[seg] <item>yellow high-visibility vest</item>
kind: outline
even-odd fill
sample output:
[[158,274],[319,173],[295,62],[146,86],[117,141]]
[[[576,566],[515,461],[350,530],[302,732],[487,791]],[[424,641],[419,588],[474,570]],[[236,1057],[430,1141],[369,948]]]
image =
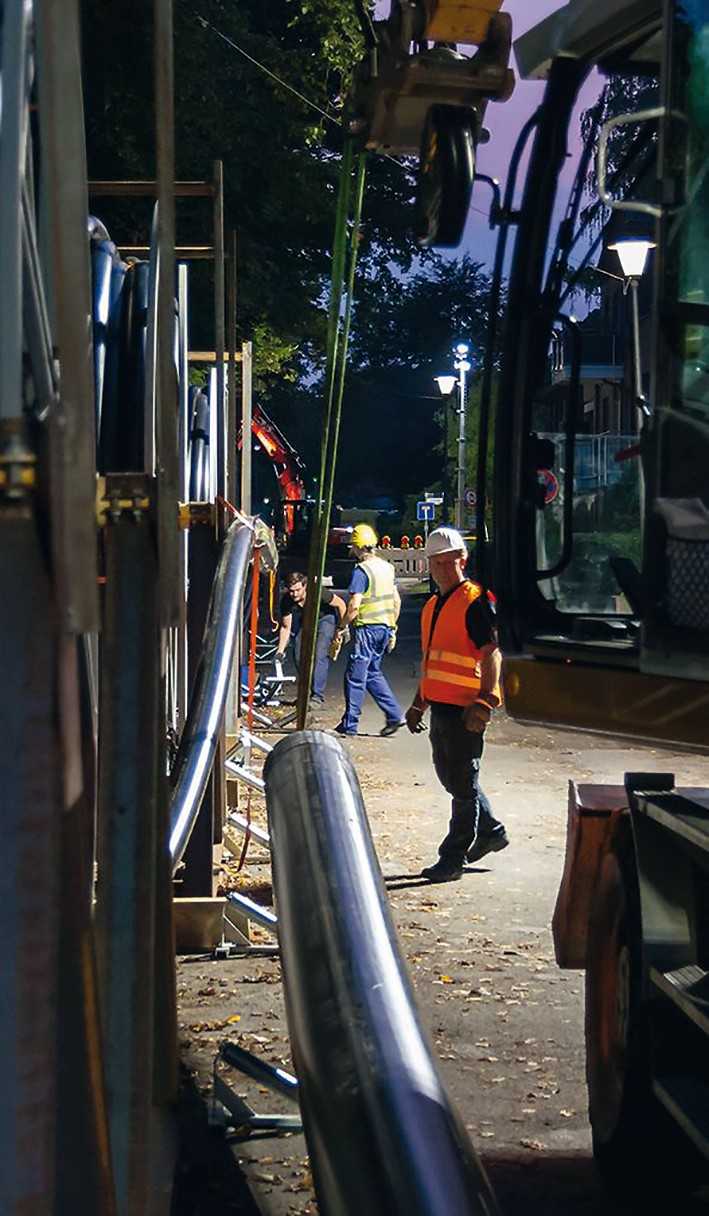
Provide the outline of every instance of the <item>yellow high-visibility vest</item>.
[[395,573],[392,564],[380,558],[371,556],[360,562],[358,568],[363,570],[368,579],[368,587],[363,595],[355,622],[355,626],[381,624],[393,627],[396,622],[396,608],[394,594]]

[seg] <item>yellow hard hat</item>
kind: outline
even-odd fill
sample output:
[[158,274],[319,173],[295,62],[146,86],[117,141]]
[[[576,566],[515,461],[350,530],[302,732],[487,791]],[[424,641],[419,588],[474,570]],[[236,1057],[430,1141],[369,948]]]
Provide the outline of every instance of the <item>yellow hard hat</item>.
[[372,548],[377,546],[378,541],[377,535],[373,528],[367,523],[359,523],[353,529],[350,541],[351,545],[357,548]]

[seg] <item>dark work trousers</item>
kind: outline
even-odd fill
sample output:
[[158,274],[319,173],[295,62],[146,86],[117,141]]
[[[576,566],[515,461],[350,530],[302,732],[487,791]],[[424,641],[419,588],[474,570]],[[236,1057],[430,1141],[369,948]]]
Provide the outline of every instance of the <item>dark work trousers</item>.
[[[335,634],[337,620],[331,613],[319,618],[317,630],[311,693],[313,702],[324,703],[329,670],[329,649]],[[300,656],[302,637],[303,632],[299,631],[294,641],[294,656],[296,668],[300,669]]]
[[487,835],[503,831],[504,827],[493,815],[489,801],[479,786],[479,772],[483,746],[483,736],[467,730],[463,722],[463,708],[431,703],[430,737],[434,767],[440,782],[453,799],[448,834],[439,846],[439,857],[457,864],[462,863],[468,850],[479,835]]

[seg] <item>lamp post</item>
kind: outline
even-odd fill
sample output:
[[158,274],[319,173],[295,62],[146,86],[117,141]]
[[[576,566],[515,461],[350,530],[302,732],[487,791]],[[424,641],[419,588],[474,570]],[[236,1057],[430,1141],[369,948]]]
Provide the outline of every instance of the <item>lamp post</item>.
[[457,376],[449,374],[434,377],[444,403],[444,451],[443,474],[443,500],[442,521],[448,524],[449,518],[448,469],[448,403],[457,386]]
[[466,409],[466,376],[471,367],[467,357],[469,350],[468,344],[464,342],[458,342],[454,349],[455,358],[454,367],[458,373],[459,403],[458,461],[457,466],[457,487],[455,525],[459,531],[463,529],[465,502],[465,491],[466,469],[465,465],[466,447],[465,419]]
[[620,261],[625,283],[624,288],[625,295],[630,291],[631,300],[633,361],[635,404],[643,416],[650,416],[651,410],[643,392],[640,341],[638,287],[646,266],[649,251],[656,246],[646,239],[619,239],[607,248],[615,251]]

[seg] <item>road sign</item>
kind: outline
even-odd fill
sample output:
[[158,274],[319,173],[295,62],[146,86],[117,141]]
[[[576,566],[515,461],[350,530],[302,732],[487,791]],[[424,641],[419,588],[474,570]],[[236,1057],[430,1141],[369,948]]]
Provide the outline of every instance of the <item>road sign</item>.
[[550,469],[538,469],[537,472],[539,482],[544,488],[544,502],[547,506],[556,499],[559,493],[559,483],[555,474]]
[[465,503],[470,508],[475,508],[477,504],[477,495],[476,490],[470,488],[465,491]]
[[432,522],[435,518],[435,508],[436,504],[431,501],[417,501],[417,520],[420,521]]
[[443,504],[443,495],[436,495],[432,493],[425,493],[425,500],[426,502],[434,504],[435,506],[439,506]]

